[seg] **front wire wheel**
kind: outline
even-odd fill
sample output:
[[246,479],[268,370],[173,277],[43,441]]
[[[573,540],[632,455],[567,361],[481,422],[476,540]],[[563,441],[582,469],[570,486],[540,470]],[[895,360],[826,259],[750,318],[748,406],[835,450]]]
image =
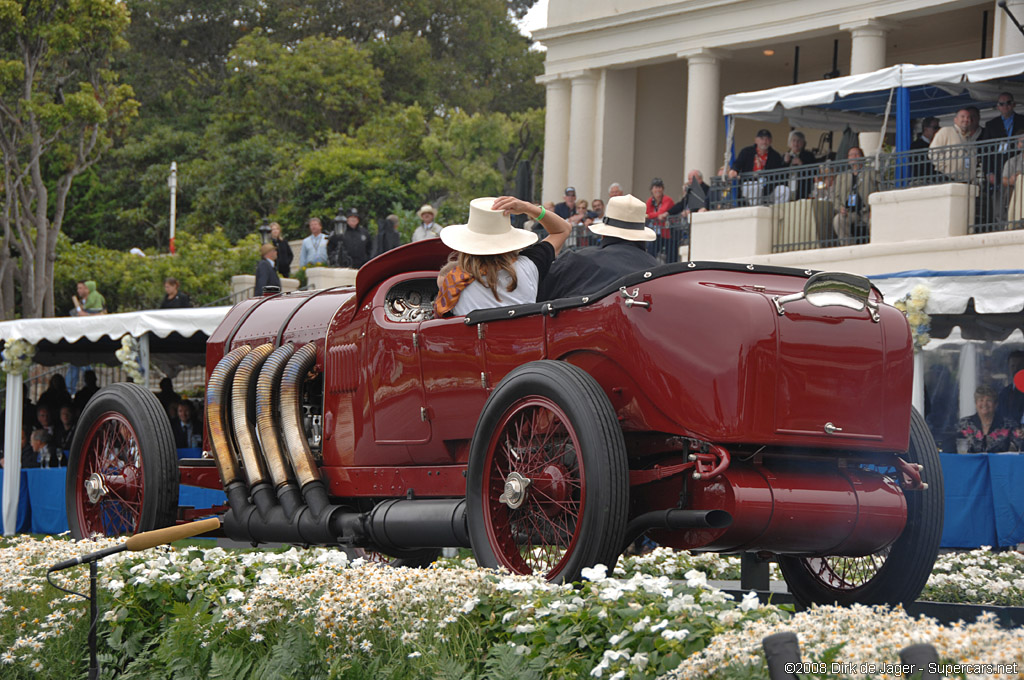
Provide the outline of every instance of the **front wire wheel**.
[[112,536],[137,533],[173,524],[176,520],[178,484],[177,458],[169,421],[159,402],[151,392],[132,383],[116,383],[103,389],[92,398],[83,412],[71,449],[66,480],[66,507],[70,532],[77,539],[95,535]]
[[489,397],[476,429],[470,456],[467,491],[470,537],[477,560],[483,566],[502,566],[517,574],[535,574],[559,582],[579,579],[581,569],[599,563],[612,567],[617,559],[625,531],[628,497],[628,473],[623,438],[611,406],[597,382],[582,370],[564,362],[543,361],[522,365],[507,376]]
[[[907,453],[900,456],[910,463],[923,465],[920,478],[929,485],[926,489],[905,491],[907,507],[907,523],[899,538],[891,545],[874,554],[861,557],[828,556],[806,557],[779,556],[779,565],[790,591],[799,605],[806,607],[812,604],[892,604],[914,602],[924,588],[937,556],[943,527],[944,493],[941,463],[935,443],[921,415],[914,409],[911,414],[910,445]],[[885,473],[899,479],[899,471],[893,468]]]

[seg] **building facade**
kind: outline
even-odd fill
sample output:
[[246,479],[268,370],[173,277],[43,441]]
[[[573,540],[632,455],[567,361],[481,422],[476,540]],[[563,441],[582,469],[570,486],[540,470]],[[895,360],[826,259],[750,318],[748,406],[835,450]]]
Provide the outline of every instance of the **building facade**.
[[[547,88],[543,200],[559,200],[566,185],[573,185],[580,198],[606,197],[610,182],[619,182],[627,192],[646,198],[651,177],[663,177],[668,195],[678,196],[687,171],[699,168],[706,176],[717,172],[724,162],[725,134],[721,113],[722,97],[729,94],[817,80],[835,70],[837,75],[857,74],[900,63],[945,63],[1024,52],[1024,38],[992,0],[962,0],[927,2],[919,0],[881,0],[858,3],[831,0],[550,0],[547,27],[533,34],[547,49],[545,73],[539,79]],[[739,120],[736,127],[736,148],[751,143],[761,123]],[[784,149],[789,127],[784,123],[765,126],[773,130],[776,149]],[[1024,22],[1024,0],[1009,0],[1008,8]],[[817,145],[816,131],[808,131],[809,148]]]

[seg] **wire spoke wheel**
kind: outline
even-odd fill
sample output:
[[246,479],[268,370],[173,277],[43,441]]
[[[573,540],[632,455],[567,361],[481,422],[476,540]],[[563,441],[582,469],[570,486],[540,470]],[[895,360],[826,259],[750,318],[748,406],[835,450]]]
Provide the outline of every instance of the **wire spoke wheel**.
[[[790,590],[799,605],[804,607],[814,604],[891,604],[911,602],[917,598],[928,579],[937,555],[942,532],[944,505],[944,492],[940,459],[932,437],[919,413],[913,409],[911,418],[909,450],[900,456],[909,463],[922,465],[921,476],[928,488],[904,491],[907,507],[907,520],[903,531],[894,543],[873,554],[859,557],[832,556],[795,557],[779,556],[779,565]],[[881,468],[873,467],[876,472],[898,479],[899,474],[895,467]]]
[[545,397],[531,397],[514,404],[500,425],[489,448],[489,460],[485,462],[484,484],[488,490],[484,510],[484,519],[491,544],[499,547],[498,558],[502,565],[517,573],[528,574],[557,573],[579,538],[585,499],[585,477],[578,439],[560,408]]
[[490,395],[477,424],[471,448],[467,481],[467,509],[470,540],[478,563],[486,567],[502,566],[517,574],[535,574],[560,583],[579,579],[581,569],[599,563],[614,567],[625,533],[629,491],[625,447],[614,411],[597,382],[581,369],[561,361],[537,361],[520,366],[507,375]]
[[168,419],[154,395],[140,386],[128,383],[117,383],[103,389],[92,398],[84,411],[72,445],[67,474],[66,506],[70,531],[77,539],[96,535],[111,536],[137,533],[173,524],[176,518],[178,487],[177,457]]

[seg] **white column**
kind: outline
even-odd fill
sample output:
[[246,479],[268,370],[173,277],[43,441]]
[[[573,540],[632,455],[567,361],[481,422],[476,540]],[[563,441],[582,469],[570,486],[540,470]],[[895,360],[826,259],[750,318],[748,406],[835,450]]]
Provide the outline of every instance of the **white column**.
[[[1013,23],[1005,11],[996,3],[993,9],[994,15],[994,26],[992,50],[992,56],[997,57],[1024,52],[1024,36]],[[1018,21],[1024,25],[1024,0],[1006,0],[1006,6]]]
[[913,369],[912,405],[923,417],[925,414],[925,396],[924,375],[925,371],[922,352],[916,351],[914,355]]
[[692,169],[700,169],[706,178],[716,174],[720,152],[718,148],[718,126],[721,115],[720,76],[720,55],[709,50],[699,50],[694,52],[678,54],[688,60],[687,98],[685,146],[684,177]]
[[2,509],[3,535],[10,536],[16,532],[17,512],[20,489],[21,455],[23,376],[19,374],[7,374],[6,391],[6,409],[4,447],[5,454],[2,496]]
[[599,196],[607,200],[607,189],[612,182],[618,182],[626,193],[633,193],[631,182],[634,172],[634,157],[636,138],[637,86],[637,69],[606,69],[603,74],[603,86],[599,86],[598,96],[601,103],[598,107],[599,116],[597,138],[600,142],[595,161],[595,180],[598,184]]
[[552,200],[560,202],[567,181],[569,152],[569,134],[570,88],[568,80],[549,76],[541,76],[538,80],[546,85],[546,101],[543,182],[541,197],[533,197],[539,203]]
[[970,341],[965,341],[960,353],[958,374],[959,386],[959,417],[961,418],[975,414],[974,391],[977,386],[977,347],[975,343]]
[[596,141],[596,120],[597,104],[596,100],[597,78],[593,71],[575,72],[572,77],[569,140],[568,173],[566,184],[574,186],[577,190],[577,197],[589,200],[600,194],[596,181],[594,167]]
[[[875,20],[868,20],[849,24],[841,25],[839,29],[851,32],[852,39],[850,75],[854,75],[877,70],[886,67],[886,35],[893,25]],[[873,155],[878,147],[880,135],[876,133],[861,133],[859,143],[866,155]]]

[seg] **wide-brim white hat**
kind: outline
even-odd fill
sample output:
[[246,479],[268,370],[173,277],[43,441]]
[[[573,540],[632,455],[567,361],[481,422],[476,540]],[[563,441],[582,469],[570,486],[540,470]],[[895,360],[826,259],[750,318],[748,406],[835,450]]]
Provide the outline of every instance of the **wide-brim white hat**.
[[503,214],[501,210],[492,210],[491,207],[496,199],[492,197],[476,198],[470,202],[469,220],[467,224],[451,225],[442,229],[440,235],[442,242],[454,250],[473,255],[495,255],[520,250],[536,243],[538,235],[532,232],[512,227],[510,217]]
[[612,236],[631,241],[652,241],[656,239],[656,233],[645,225],[646,215],[646,204],[632,195],[610,197],[606,205],[604,221],[592,223],[589,227],[590,231],[601,236]]

